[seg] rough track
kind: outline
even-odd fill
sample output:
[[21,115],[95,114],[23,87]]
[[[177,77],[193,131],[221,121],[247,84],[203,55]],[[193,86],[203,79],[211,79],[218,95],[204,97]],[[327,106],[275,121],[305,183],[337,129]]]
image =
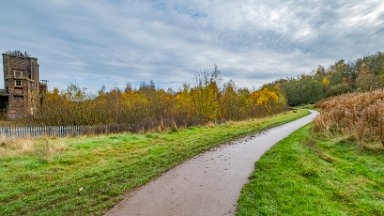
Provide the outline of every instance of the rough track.
[[134,191],[127,194],[125,199],[108,212],[107,215],[150,216],[213,216],[234,215],[236,211],[238,197],[242,188],[248,181],[248,177],[254,169],[255,162],[270,148],[276,143],[286,137],[293,132],[312,121],[318,113],[312,110],[310,115],[297,120],[268,130],[261,133],[233,141],[226,145],[222,145],[210,151],[204,153],[191,159],[169,171],[158,178],[141,187]]

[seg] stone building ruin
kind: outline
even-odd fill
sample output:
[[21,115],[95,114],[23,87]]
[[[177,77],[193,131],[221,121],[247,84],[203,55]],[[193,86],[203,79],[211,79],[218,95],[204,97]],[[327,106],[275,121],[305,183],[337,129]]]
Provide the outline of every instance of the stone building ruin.
[[12,119],[26,115],[30,115],[34,113],[42,101],[43,96],[47,90],[47,83],[39,81],[39,68],[38,59],[20,51],[14,51],[12,52],[6,52],[2,54],[3,58],[4,85],[4,89],[0,89],[0,110],[8,119]]

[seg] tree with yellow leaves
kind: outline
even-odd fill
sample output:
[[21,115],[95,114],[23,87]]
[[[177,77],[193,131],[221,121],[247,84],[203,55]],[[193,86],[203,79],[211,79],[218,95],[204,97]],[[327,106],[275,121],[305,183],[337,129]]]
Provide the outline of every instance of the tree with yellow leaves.
[[329,88],[330,82],[327,77],[324,77],[322,81],[322,83],[324,90],[327,90]]
[[76,85],[70,85],[66,90],[61,92],[57,89],[47,93],[38,111],[33,115],[21,120],[27,123],[49,125],[87,125],[110,124],[125,124],[130,125],[133,131],[160,130],[171,128],[203,124],[220,120],[239,120],[263,116],[278,112],[286,108],[286,99],[278,84],[265,86],[261,89],[253,92],[245,88],[237,90],[233,81],[228,82],[221,88],[219,87],[220,73],[216,65],[212,74],[203,73],[197,76],[195,86],[184,85],[183,89],[176,92],[169,90],[157,89],[153,81],[148,84],[144,83],[137,89],[128,86],[123,90],[116,88],[108,91],[103,87],[96,95],[92,95]]

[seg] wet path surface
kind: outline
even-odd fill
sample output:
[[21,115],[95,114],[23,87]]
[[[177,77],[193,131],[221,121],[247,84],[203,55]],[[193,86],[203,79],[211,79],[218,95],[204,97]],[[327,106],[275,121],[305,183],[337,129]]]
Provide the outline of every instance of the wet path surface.
[[310,115],[300,119],[266,131],[261,133],[236,140],[195,157],[187,161],[164,174],[155,180],[150,182],[136,190],[127,194],[124,200],[107,213],[107,215],[152,216],[213,216],[234,215],[236,211],[237,200],[243,185],[248,182],[248,177],[253,172],[255,162],[271,147],[276,143],[301,127],[312,121],[317,114],[314,110]]

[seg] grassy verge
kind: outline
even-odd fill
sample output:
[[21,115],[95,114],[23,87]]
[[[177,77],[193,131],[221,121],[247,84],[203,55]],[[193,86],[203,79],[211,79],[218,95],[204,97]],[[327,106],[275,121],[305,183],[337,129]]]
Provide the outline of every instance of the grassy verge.
[[[19,154],[15,154],[16,150],[7,155],[7,149],[3,149],[3,156],[0,156],[0,215],[100,215],[122,199],[124,194],[136,187],[142,185],[185,160],[226,141],[291,121],[307,115],[308,111],[291,111],[270,117],[239,122],[232,122],[212,127],[194,127],[170,132],[147,134],[122,134],[96,137],[92,138],[86,137],[49,140],[42,140],[40,144],[28,145],[31,151],[19,151]],[[6,148],[6,145],[0,145],[0,148]],[[50,149],[60,149],[55,151]]]
[[384,215],[384,165],[383,154],[378,154],[362,151],[360,147],[347,139],[324,138],[313,135],[309,130],[310,126],[306,126],[293,134],[276,145],[256,163],[256,170],[252,175],[249,183],[243,188],[239,201],[237,216],[250,215],[367,215]]
[[292,108],[303,109],[314,109],[314,104],[307,104],[305,105],[295,106]]

